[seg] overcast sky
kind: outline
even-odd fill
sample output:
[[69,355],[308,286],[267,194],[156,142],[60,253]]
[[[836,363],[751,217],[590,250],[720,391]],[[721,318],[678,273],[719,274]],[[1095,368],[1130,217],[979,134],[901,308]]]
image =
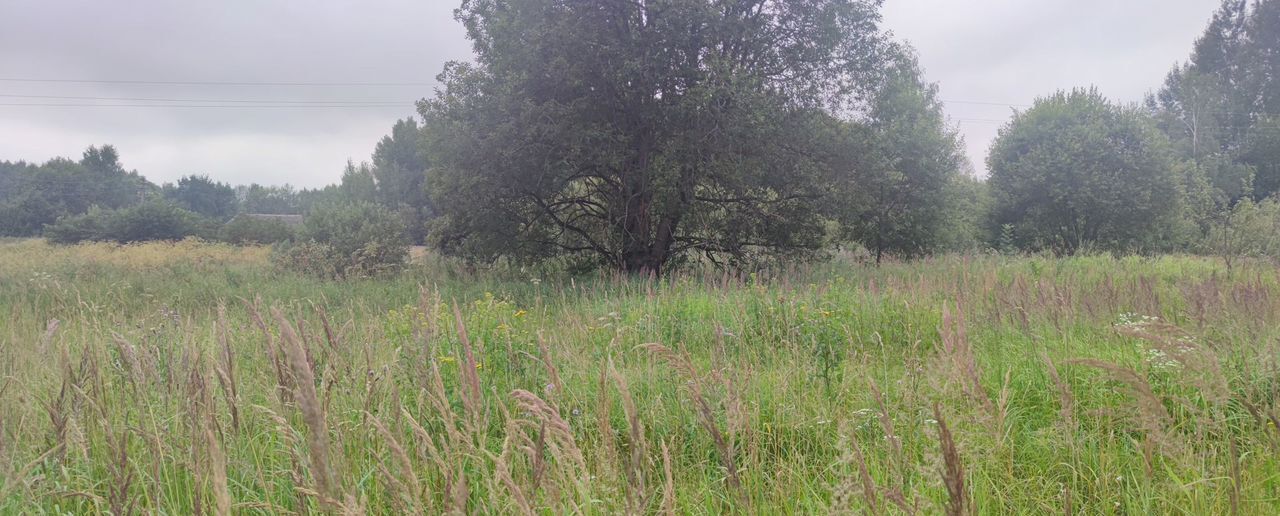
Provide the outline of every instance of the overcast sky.
[[[77,157],[90,144],[112,143],[120,150],[124,165],[159,183],[197,172],[225,182],[321,186],[338,180],[346,159],[367,160],[375,144],[396,119],[414,114],[413,100],[430,95],[435,76],[447,60],[468,58],[469,45],[451,14],[455,0],[270,1],[220,0],[215,2],[55,0],[0,0],[0,160],[43,161],[54,156]],[[949,114],[966,139],[969,156],[980,174],[989,143],[1012,109],[1058,89],[1093,85],[1117,101],[1137,101],[1157,87],[1172,65],[1185,58],[1219,2],[1215,0],[885,0],[885,27],[916,46],[929,79],[938,83]],[[378,86],[332,85],[342,83],[402,83]],[[119,81],[204,83],[200,84],[144,84]]]

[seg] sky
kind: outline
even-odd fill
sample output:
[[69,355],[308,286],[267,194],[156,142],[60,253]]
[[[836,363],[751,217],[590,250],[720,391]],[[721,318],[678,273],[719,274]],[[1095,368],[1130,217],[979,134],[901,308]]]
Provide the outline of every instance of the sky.
[[[365,161],[396,119],[414,115],[413,101],[430,96],[444,62],[469,58],[470,45],[452,14],[457,0],[220,0],[216,2],[175,2],[171,0],[0,0],[0,160],[42,162],[54,156],[78,157],[88,145],[115,144],[125,166],[161,183],[190,174],[206,174],[218,181],[319,187],[337,181],[347,160]],[[967,153],[978,175],[985,174],[984,157],[1001,124],[1017,109],[1059,89],[1091,85],[1118,102],[1136,102],[1159,85],[1169,70],[1189,55],[1194,40],[1206,26],[1219,0],[885,0],[883,27],[915,47],[929,80],[937,83],[948,114],[965,139]]]

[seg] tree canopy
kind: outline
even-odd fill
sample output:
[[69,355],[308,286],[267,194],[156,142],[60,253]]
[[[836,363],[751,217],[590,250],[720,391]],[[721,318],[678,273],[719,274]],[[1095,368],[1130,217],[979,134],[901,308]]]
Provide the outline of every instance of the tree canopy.
[[1011,122],[1001,130],[988,159],[991,186],[995,202],[995,225],[1012,225],[1014,243],[1024,249],[1050,249],[1068,254],[1087,247],[1124,251],[1169,241],[1161,235],[1180,213],[1181,185],[1166,139],[1140,110],[1115,106],[1096,91],[1079,89],[1039,99],[1031,109],[1016,114]]
[[441,217],[434,222],[432,240],[446,252],[485,260],[503,256],[522,261],[565,255],[583,257],[630,272],[658,272],[672,260],[696,253],[716,261],[742,261],[761,253],[803,254],[821,247],[824,229],[816,201],[829,190],[839,114],[863,98],[880,63],[883,37],[878,28],[878,2],[847,0],[674,0],[655,2],[611,2],[468,0],[457,12],[474,46],[475,64],[453,63],[442,73],[443,91],[419,105],[426,124],[433,196]]

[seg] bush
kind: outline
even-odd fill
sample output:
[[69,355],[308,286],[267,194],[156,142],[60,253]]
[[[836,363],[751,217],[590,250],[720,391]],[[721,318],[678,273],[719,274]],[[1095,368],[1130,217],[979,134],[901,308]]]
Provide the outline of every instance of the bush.
[[195,235],[200,227],[200,221],[197,215],[181,208],[171,202],[157,199],[112,212],[108,218],[105,227],[108,239],[123,243],[157,240],[178,240]]
[[105,212],[95,205],[86,213],[78,215],[59,217],[54,224],[46,225],[43,232],[44,237],[51,243],[58,244],[74,244],[85,241],[104,240],[106,234],[105,225],[106,219],[110,212]]
[[1247,198],[1243,199],[1233,207],[1225,211],[1213,220],[1201,246],[1203,250],[1222,257],[1230,270],[1237,258],[1266,258],[1280,261],[1280,201],[1273,197],[1256,203]]
[[156,199],[118,210],[105,210],[94,207],[84,214],[60,217],[55,223],[45,227],[44,235],[51,243],[70,244],[86,241],[112,241],[123,243],[158,240],[180,240],[200,233],[205,226],[200,217],[167,201]]
[[277,264],[288,269],[315,275],[338,278],[375,276],[400,269],[407,263],[408,247],[403,221],[395,213],[373,203],[362,202],[349,204],[332,204],[320,206],[311,211],[299,232],[297,242],[277,246],[273,256]]
[[237,245],[252,244],[274,244],[293,239],[295,235],[294,229],[287,224],[278,220],[273,220],[242,216],[238,216],[223,226],[219,232],[219,240]]

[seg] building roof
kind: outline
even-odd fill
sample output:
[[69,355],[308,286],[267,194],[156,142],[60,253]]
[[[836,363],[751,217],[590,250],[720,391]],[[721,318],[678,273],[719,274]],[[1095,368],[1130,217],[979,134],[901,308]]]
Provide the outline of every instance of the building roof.
[[239,217],[246,217],[261,220],[278,221],[290,226],[299,226],[304,222],[304,218],[302,215],[290,214],[267,214],[246,213],[236,216]]

